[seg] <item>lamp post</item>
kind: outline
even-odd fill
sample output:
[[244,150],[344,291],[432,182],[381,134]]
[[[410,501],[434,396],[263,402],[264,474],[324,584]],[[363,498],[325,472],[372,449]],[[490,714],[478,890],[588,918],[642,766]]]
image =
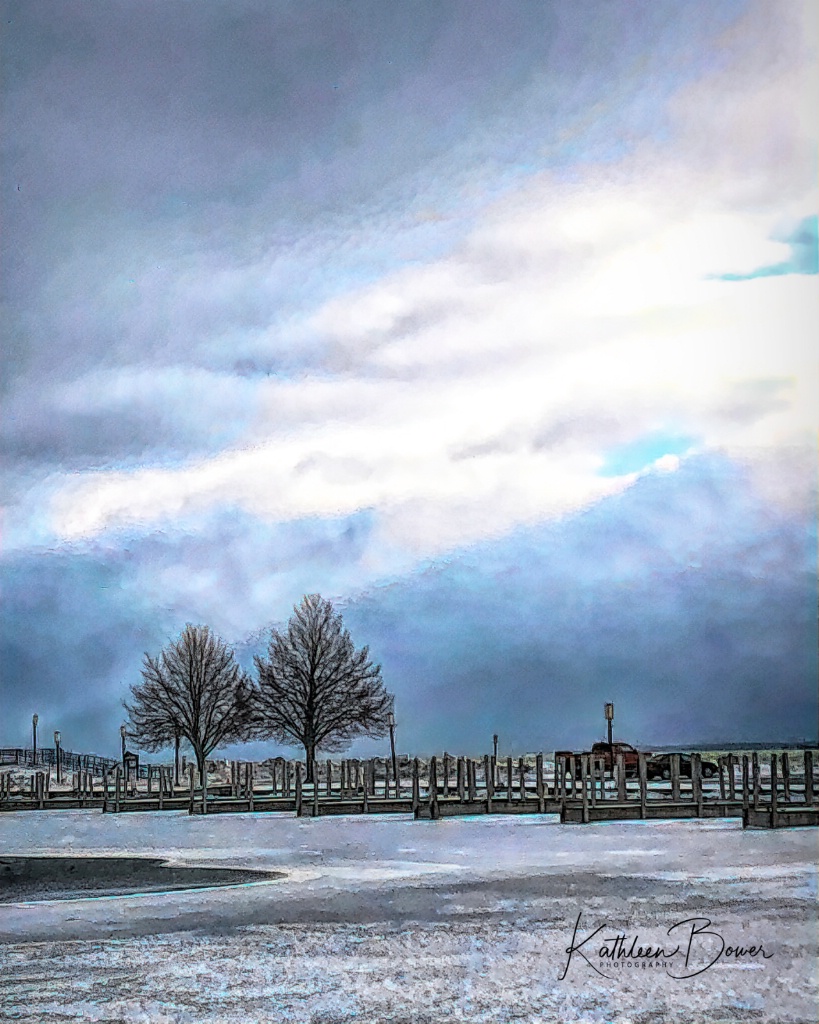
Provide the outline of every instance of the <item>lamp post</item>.
[[33,752],[32,765],[36,765],[37,747],[37,734],[38,716],[36,713],[32,715],[32,725],[33,747]]
[[614,708],[614,704],[608,701],[604,706],[604,714],[607,722],[610,765],[610,778],[614,778],[614,763],[613,740],[612,729],[613,731]]
[[388,719],[390,737],[393,777],[395,781],[396,791],[396,796],[399,796],[399,784],[396,753],[395,746],[395,718],[394,713],[390,712]]
[[121,749],[121,753],[122,771],[124,783],[124,792],[127,796],[128,786],[128,771],[126,765],[126,744],[127,728],[125,724],[120,725]]
[[57,776],[57,783],[61,784],[62,780],[61,761],[61,733],[57,729],[54,733],[55,753]]
[[177,728],[175,731],[174,768],[174,785],[178,787],[180,783],[179,776],[179,761],[180,739],[180,733]]

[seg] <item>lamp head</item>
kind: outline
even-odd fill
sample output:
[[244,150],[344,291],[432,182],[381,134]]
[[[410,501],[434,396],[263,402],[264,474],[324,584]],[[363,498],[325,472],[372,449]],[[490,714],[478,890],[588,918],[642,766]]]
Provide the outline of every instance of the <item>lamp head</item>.
[[395,721],[395,717],[394,713],[390,712],[388,718],[388,724],[390,727],[394,727],[396,723]]
[[55,730],[54,735],[54,737],[55,745],[59,746],[61,739],[61,734],[59,730]]
[[36,714],[36,713],[32,715],[32,725],[36,727],[39,721],[38,714]]
[[127,730],[126,725],[125,726],[124,724],[120,726],[120,734],[122,738],[123,739],[127,738],[126,737]]

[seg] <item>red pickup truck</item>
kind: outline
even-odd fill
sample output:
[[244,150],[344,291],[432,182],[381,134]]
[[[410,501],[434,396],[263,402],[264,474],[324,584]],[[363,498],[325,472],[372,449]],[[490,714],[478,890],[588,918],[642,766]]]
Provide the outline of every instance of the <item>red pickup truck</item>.
[[[582,754],[590,754],[595,758],[603,761],[606,771],[611,771],[616,764],[618,754],[623,753],[626,777],[634,777],[638,775],[638,757],[639,753],[632,745],[621,742],[615,742],[610,745],[606,742],[598,742],[592,745],[591,751],[586,751]],[[575,757],[575,774],[579,776],[580,772],[579,761],[581,754],[567,751],[557,751],[555,755],[556,765],[559,760],[564,764],[565,770],[568,775],[570,768],[569,757]],[[652,757],[651,753],[646,752],[646,757]]]

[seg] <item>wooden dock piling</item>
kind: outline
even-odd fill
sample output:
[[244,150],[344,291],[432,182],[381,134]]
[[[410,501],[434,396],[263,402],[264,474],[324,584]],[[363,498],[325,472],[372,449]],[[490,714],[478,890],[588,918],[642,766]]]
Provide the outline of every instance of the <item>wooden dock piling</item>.
[[430,817],[434,820],[438,820],[440,816],[439,810],[438,797],[437,758],[433,755],[430,761],[429,772],[429,803]]
[[814,799],[813,782],[813,752],[809,750],[804,750],[804,776],[805,780],[804,789],[804,803],[810,807],[813,803]]
[[639,781],[640,803],[640,816],[643,820],[647,815],[647,771],[646,756],[644,752],[638,753],[638,769]]
[[542,753],[538,753],[536,757],[536,764],[535,768],[536,774],[536,794],[538,802],[538,813],[543,814],[545,811],[545,798],[543,774],[543,757]]
[[486,795],[486,814],[492,813],[492,803],[494,796],[494,775],[495,767],[493,759],[488,755],[484,755],[484,768]]

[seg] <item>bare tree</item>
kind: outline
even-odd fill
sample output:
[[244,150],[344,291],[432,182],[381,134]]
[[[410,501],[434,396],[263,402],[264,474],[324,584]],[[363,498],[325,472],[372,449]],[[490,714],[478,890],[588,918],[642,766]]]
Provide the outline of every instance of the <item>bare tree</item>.
[[156,659],[145,653],[142,683],[131,686],[132,702],[124,704],[130,719],[129,731],[142,748],[151,751],[169,746],[177,736],[186,739],[193,749],[200,774],[204,771],[205,759],[219,745],[246,739],[248,732],[252,684],[235,660],[233,651],[207,627],[188,624],[178,639],[166,646]]
[[318,749],[328,751],[344,749],[357,735],[382,736],[387,732],[395,698],[384,689],[380,666],[370,663],[368,646],[356,650],[339,614],[335,612],[331,603],[317,595],[307,595],[295,609],[284,634],[273,630],[267,658],[255,657],[259,683],[253,698],[257,736],[271,736],[281,743],[303,745],[306,756],[308,781],[312,781],[314,760]]

